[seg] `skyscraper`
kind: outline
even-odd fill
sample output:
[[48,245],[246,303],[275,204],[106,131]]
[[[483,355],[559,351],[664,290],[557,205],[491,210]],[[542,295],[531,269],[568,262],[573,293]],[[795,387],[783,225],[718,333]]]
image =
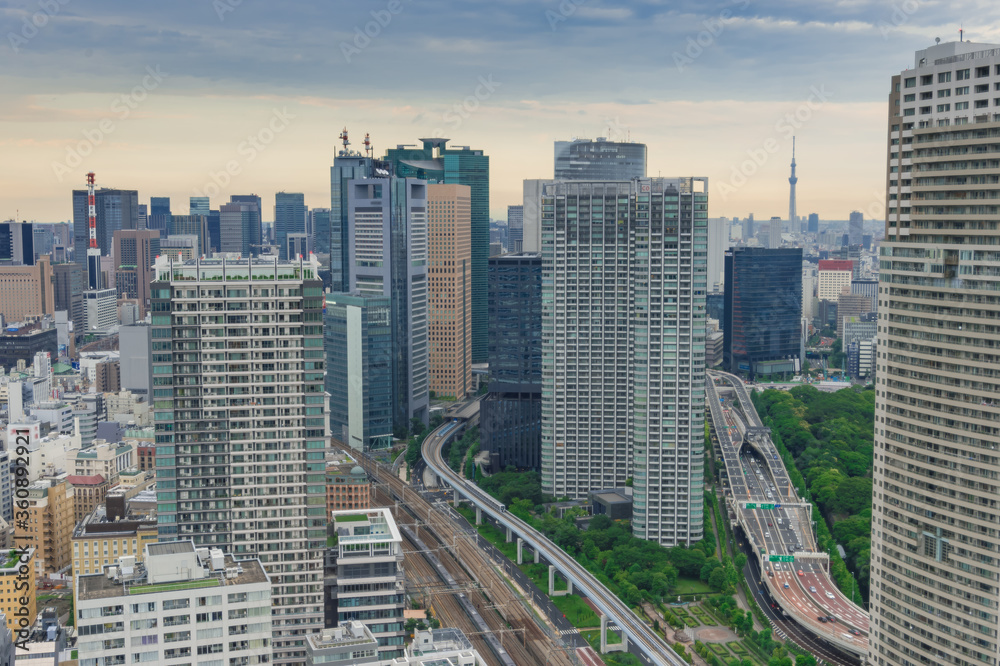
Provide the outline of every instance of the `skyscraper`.
[[481,150],[474,150],[467,146],[447,147],[448,139],[438,138],[419,139],[423,148],[400,146],[386,151],[386,160],[391,161],[393,173],[399,177],[413,177],[439,183],[468,185],[471,189],[472,297],[472,363],[482,363],[487,361],[487,302],[488,284],[487,279],[489,248],[489,168],[489,157]]
[[[249,256],[260,256],[264,239],[262,229],[262,210],[261,198],[257,195],[251,194],[249,195],[231,195],[230,199],[232,203],[244,204],[250,207],[244,211],[249,214],[244,216],[243,225],[244,223],[243,234],[247,242]],[[220,231],[221,229],[221,216],[220,218]]]
[[887,219],[880,259],[872,518],[870,663],[880,666],[922,664],[992,664],[1000,653],[1000,601],[997,515],[1000,509],[1000,359],[996,352],[1000,281],[997,269],[1000,217],[995,206],[974,201],[995,192],[986,185],[1000,176],[995,157],[980,154],[994,149],[1000,130],[1000,112],[991,100],[1000,81],[1000,45],[950,41],[915,52],[914,67],[891,77],[887,150]]
[[729,239],[730,224],[726,218],[717,218],[708,220],[707,285],[709,291],[714,290],[716,285],[724,281],[724,259],[726,250],[730,248]]
[[317,255],[323,255],[318,257],[323,265],[329,266],[330,230],[330,214],[331,212],[329,208],[312,208],[307,212],[310,218],[311,238],[311,246]]
[[0,223],[0,262],[11,262],[16,265],[33,265],[35,261],[34,236],[33,223],[11,221]]
[[647,145],[639,143],[611,141],[601,136],[594,140],[584,139],[577,139],[570,141],[556,141],[554,145],[554,180],[626,181],[635,178],[646,178]]
[[862,244],[864,215],[859,211],[852,211],[849,216],[848,246],[859,246]]
[[275,242],[279,249],[279,257],[284,260],[289,258],[287,250],[287,238],[289,234],[306,232],[306,210],[303,193],[294,193],[278,192],[275,196]]
[[788,180],[790,187],[789,210],[789,217],[790,231],[794,233],[798,231],[797,221],[796,198],[796,185],[798,179],[796,175],[795,148],[795,138],[793,135],[792,153],[791,166],[790,164],[791,172]]
[[580,499],[595,489],[623,486],[630,477],[634,481],[633,534],[663,544],[692,543],[702,538],[706,286],[705,249],[707,242],[707,178],[653,178],[621,182],[557,182],[543,185],[541,199],[543,248],[542,485],[546,493]]
[[86,323],[86,318],[83,300],[83,293],[86,286],[86,278],[83,265],[75,263],[52,264],[53,294],[54,292],[55,311],[66,311],[73,323],[74,333],[78,336],[85,331]]
[[316,250],[319,255],[329,254],[329,278],[328,285],[332,291],[346,293],[350,291],[350,237],[348,205],[348,182],[353,179],[365,179],[375,176],[376,167],[381,177],[389,177],[390,165],[349,149],[346,130],[342,135],[344,149],[337,152],[331,171],[331,201],[329,231],[329,245],[324,245],[321,238],[317,239]]
[[113,255],[115,262],[115,283],[118,297],[123,298],[135,299],[139,306],[139,315],[142,319],[150,309],[150,286],[153,276],[152,266],[160,251],[160,234],[154,230],[119,230],[114,233]]
[[427,184],[419,179],[384,176],[347,181],[346,186],[349,239],[349,294],[390,297],[393,341],[393,426],[398,430],[409,428],[412,417],[428,422],[428,289]]
[[529,254],[507,254],[489,259],[489,355],[490,379],[489,391],[481,404],[480,427],[482,450],[490,453],[491,469],[501,471],[510,465],[520,469],[541,470],[542,324],[542,259],[540,253]]
[[522,253],[524,210],[523,205],[509,205],[507,214],[508,236],[508,253]]
[[[95,191],[97,245],[104,257],[110,255],[113,243],[113,232],[122,229],[139,229],[139,215],[138,192],[134,190],[101,189]],[[85,189],[72,191],[73,208],[74,261],[86,267],[89,241],[88,191]]]
[[189,198],[189,215],[201,215],[208,216],[210,209],[210,198],[207,196],[193,196]]
[[809,213],[808,220],[807,233],[819,233],[818,225],[819,227],[819,218],[818,214],[814,213]]
[[171,210],[169,197],[151,197],[147,222],[147,228],[158,231],[162,237],[169,234],[171,226]]
[[802,248],[786,249],[769,249],[744,247],[725,252],[725,274],[723,363],[728,370],[735,373],[769,374],[794,372],[800,369],[801,320],[802,316]]
[[[197,546],[219,546],[239,558],[258,556],[271,579],[274,663],[303,663],[304,636],[323,627],[323,552],[326,534],[324,467],[322,285],[315,260],[290,262],[257,259],[180,261],[160,256],[153,285],[153,394],[157,449],[158,527],[160,540],[193,539]],[[185,311],[229,313],[202,317],[170,314]]]
[[172,215],[169,233],[164,235],[174,236],[189,235],[196,236],[198,245],[199,253],[204,253],[209,244],[208,219],[208,215],[193,214],[191,215]]
[[237,253],[244,257],[251,256],[259,256],[261,247],[261,228],[259,208],[253,202],[232,202],[220,206],[219,226],[220,230],[220,252],[229,253]]
[[471,337],[471,300],[472,294],[471,257],[470,186],[454,184],[428,184],[427,189],[428,269],[428,333],[429,389],[438,396],[462,399],[472,390]]
[[782,242],[782,221],[780,217],[775,216],[770,218],[768,229],[769,231],[767,249],[780,249]]

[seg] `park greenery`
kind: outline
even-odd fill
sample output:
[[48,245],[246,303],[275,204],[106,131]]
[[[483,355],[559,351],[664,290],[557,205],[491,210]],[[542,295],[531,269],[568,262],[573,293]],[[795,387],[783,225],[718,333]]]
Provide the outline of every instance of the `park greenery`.
[[[800,494],[818,507],[822,520],[817,521],[818,545],[831,554],[831,574],[843,591],[850,596],[857,589],[867,598],[869,572],[872,488],[871,470],[874,447],[874,389],[845,388],[834,393],[825,393],[805,384],[786,391],[770,390],[753,394],[753,401],[765,424],[771,427],[773,440],[785,459],[790,475]],[[833,548],[838,543],[845,549],[846,557],[843,561]],[[851,572],[856,574],[859,588],[853,588]]]

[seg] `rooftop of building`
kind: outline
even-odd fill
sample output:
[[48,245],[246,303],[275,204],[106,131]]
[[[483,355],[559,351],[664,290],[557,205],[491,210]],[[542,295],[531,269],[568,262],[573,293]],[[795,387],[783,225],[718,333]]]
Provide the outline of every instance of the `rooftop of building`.
[[[80,602],[119,597],[134,597],[139,595],[253,584],[270,582],[259,560],[235,560],[231,554],[225,554],[220,561],[214,561],[205,547],[196,549],[191,541],[180,541],[151,544],[146,545],[146,563],[136,563],[134,557],[120,557],[116,565],[105,567],[103,573],[77,576],[77,598]],[[189,557],[196,552],[203,569],[185,580],[148,584],[148,570],[156,564],[151,558],[169,558],[184,555]],[[205,576],[198,577],[199,572]]]
[[367,626],[358,620],[341,623],[338,627],[325,628],[319,633],[308,634],[306,638],[312,651],[328,650],[334,648],[341,648],[371,644],[377,645],[377,641]]
[[66,480],[74,486],[94,486],[103,484],[107,481],[103,475],[98,474],[94,475],[69,475]]
[[127,509],[125,515],[120,517],[116,520],[109,518],[106,504],[99,504],[92,512],[77,523],[74,529],[72,538],[80,538],[121,534],[135,534],[138,529],[148,529],[155,528],[157,524],[155,514],[140,513]]
[[21,549],[11,549],[0,552],[0,575],[13,575],[19,573],[19,567],[21,563],[30,561],[33,556],[35,548],[27,548],[23,555]]
[[852,260],[823,259],[818,261],[818,270],[823,271],[853,271],[854,263]]
[[[331,512],[331,518],[336,526],[339,544],[352,543],[356,544],[373,543],[383,543],[387,541],[401,542],[402,538],[394,519],[389,509],[384,507],[370,509],[335,511]],[[363,528],[364,534],[357,534],[359,528]]]

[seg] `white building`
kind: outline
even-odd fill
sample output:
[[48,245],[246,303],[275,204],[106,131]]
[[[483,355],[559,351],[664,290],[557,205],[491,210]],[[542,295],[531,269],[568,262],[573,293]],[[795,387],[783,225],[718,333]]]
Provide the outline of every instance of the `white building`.
[[852,260],[820,260],[818,264],[818,279],[817,296],[818,300],[837,301],[844,287],[847,287],[849,292],[853,274],[854,266]]
[[366,625],[378,641],[380,658],[385,659],[402,655],[405,640],[404,617],[405,601],[402,538],[394,519],[388,508],[375,508],[363,511],[335,511],[330,514],[337,532],[337,544],[332,550],[331,557],[337,582],[333,596],[336,623],[340,624],[357,620]]
[[[655,178],[625,182],[559,182],[543,185],[540,205],[542,252],[542,369],[541,480],[544,493],[584,500],[593,489],[623,487],[630,478],[634,480],[633,534],[668,546],[699,541],[703,536],[703,456],[705,389],[707,178]],[[525,227],[527,248],[528,209],[525,205]]]
[[86,333],[106,333],[118,325],[117,292],[114,288],[88,290],[83,293],[87,329]]
[[196,548],[191,540],[149,544],[145,548],[143,563],[137,563],[134,556],[120,557],[117,566],[108,567],[104,573],[76,576],[75,605],[80,666],[101,666],[138,663],[194,663],[218,666],[271,663],[271,640],[272,630],[270,581],[259,560],[236,560],[219,549]]
[[[157,438],[168,439],[157,443],[158,529],[160,539],[192,538],[197,545],[224,547],[238,557],[259,557],[273,583],[275,663],[297,664],[305,658],[305,635],[323,629],[323,553],[326,537],[325,495],[323,451],[325,447],[322,288],[318,260],[212,259],[181,263],[162,256],[156,261],[152,292],[152,397]],[[192,337],[202,339],[195,350],[186,346]]]

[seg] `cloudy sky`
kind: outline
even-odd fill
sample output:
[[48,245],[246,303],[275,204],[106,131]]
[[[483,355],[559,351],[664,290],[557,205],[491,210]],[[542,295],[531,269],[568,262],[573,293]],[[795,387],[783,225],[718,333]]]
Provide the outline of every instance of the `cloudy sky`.
[[792,132],[797,137],[798,211],[843,220],[852,208],[876,214],[883,197],[888,78],[912,64],[914,50],[958,38],[959,27],[975,42],[1000,42],[1000,6],[993,0],[740,0],[712,3],[693,0],[329,0],[175,0],[149,3],[119,0],[0,0],[0,219],[66,220],[71,217],[71,188],[83,186],[86,171],[96,171],[98,185],[139,189],[141,203],[153,196],[170,196],[174,213],[187,213],[189,195],[211,194],[213,207],[233,193],[258,193],[269,211],[276,191],[304,191],[309,207],[329,206],[329,169],[341,129],[347,126],[354,150],[369,132],[376,151],[436,134],[485,151],[491,156],[491,209],[496,219],[521,198],[521,179],[552,176],[553,140],[579,137],[629,138],[648,144],[649,175],[710,177],[711,216],[786,216]]

